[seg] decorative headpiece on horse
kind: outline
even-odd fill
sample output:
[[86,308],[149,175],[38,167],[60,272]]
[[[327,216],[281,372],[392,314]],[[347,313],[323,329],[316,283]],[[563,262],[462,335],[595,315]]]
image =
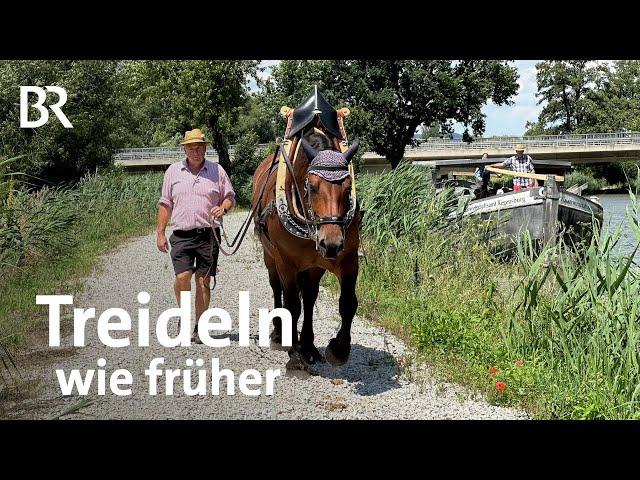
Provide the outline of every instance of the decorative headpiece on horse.
[[314,149],[304,137],[301,139],[304,151],[310,162],[308,173],[317,175],[326,180],[331,181],[339,181],[349,176],[349,171],[348,166],[351,159],[358,149],[360,142],[358,138],[355,139],[351,146],[346,152],[342,153],[332,150],[324,150],[318,151]]
[[318,90],[318,86],[314,86],[313,90],[307,98],[292,111],[292,121],[287,134],[287,138],[292,138],[310,124],[317,118],[325,129],[333,136],[340,140],[344,140],[344,136],[339,124],[338,119],[339,112],[326,100]]

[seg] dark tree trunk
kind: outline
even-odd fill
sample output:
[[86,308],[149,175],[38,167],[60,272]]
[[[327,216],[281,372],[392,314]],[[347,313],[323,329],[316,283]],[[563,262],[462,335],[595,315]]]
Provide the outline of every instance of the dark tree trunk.
[[386,152],[386,159],[390,162],[392,169],[395,169],[400,162],[404,157],[405,150],[406,146],[410,144],[416,129],[420,123],[417,121],[412,121],[408,126],[403,136],[397,142],[392,145],[389,145]]
[[386,159],[390,162],[392,169],[395,169],[398,165],[402,159],[404,155],[404,149],[403,147],[402,151],[388,151],[386,157]]
[[218,155],[218,162],[229,175],[231,175],[231,162],[228,150],[229,146],[225,136],[219,125],[216,117],[211,117],[208,122],[208,125],[212,133],[212,143]]

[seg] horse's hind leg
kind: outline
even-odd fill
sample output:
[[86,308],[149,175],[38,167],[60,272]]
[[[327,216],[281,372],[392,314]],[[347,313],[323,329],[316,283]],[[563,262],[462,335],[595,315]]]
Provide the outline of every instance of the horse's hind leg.
[[324,362],[324,360],[314,344],[313,319],[313,310],[319,291],[319,283],[326,270],[319,268],[312,269],[303,271],[299,274],[298,279],[299,286],[302,291],[304,317],[300,337],[300,353],[304,361],[310,364],[318,362]]
[[[278,274],[275,261],[265,250],[264,253],[264,258],[265,264],[268,270],[269,278],[269,282],[272,289],[274,300],[274,308],[281,308],[283,305],[282,299],[283,295],[283,290],[279,275]],[[279,350],[288,350],[288,347],[282,347],[282,323],[280,317],[274,317],[273,321],[274,329],[270,335],[270,345],[272,349]]]

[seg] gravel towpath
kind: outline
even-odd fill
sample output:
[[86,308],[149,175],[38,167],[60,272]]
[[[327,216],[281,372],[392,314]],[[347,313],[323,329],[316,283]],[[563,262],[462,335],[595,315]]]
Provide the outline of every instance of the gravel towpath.
[[[99,358],[106,359],[107,394],[102,396],[93,388],[87,398],[93,402],[62,418],[95,419],[525,419],[527,414],[518,410],[489,405],[486,401],[466,393],[458,386],[436,382],[425,365],[410,372],[398,366],[397,359],[408,353],[403,341],[359,316],[354,319],[352,333],[352,353],[347,364],[337,368],[324,363],[318,367],[318,375],[302,378],[284,375],[287,352],[271,350],[257,346],[257,308],[272,308],[272,295],[258,245],[251,228],[238,254],[231,257],[220,256],[217,288],[213,292],[211,306],[224,308],[231,314],[233,325],[230,347],[214,348],[199,344],[169,349],[159,345],[152,333],[150,347],[137,347],[137,328],[130,333],[132,346],[124,348],[108,348],[99,341],[94,323],[89,322],[85,347],[71,347],[71,329],[67,328],[60,348],[43,347],[19,359],[24,372],[34,385],[34,398],[16,403],[15,408],[5,411],[8,418],[52,418],[77,405],[83,398],[75,394],[63,397],[54,370],[95,369]],[[160,312],[176,306],[172,289],[173,273],[169,256],[156,251],[154,234],[131,240],[100,259],[93,274],[85,280],[85,289],[74,301],[74,307],[86,308],[95,307],[97,316],[109,307],[121,307],[133,315],[135,328],[138,308],[137,293],[144,290],[152,296],[149,305],[152,330]],[[205,395],[188,396],[184,393],[181,379],[176,380],[174,396],[166,396],[162,385],[157,396],[148,396],[148,378],[144,374],[151,359],[164,356],[165,364],[160,367],[186,369],[186,359],[204,359],[204,369],[211,371],[211,358],[219,358],[220,366],[236,373],[236,394],[230,397],[223,386],[220,395],[212,395],[209,387]],[[327,289],[321,288],[314,317],[316,344],[321,352],[334,335],[339,322],[337,299]],[[282,375],[274,379],[274,395],[267,395],[251,396],[242,395],[238,388],[238,377],[245,369],[256,369],[264,375],[268,369],[281,369]],[[250,291],[251,307],[251,346],[238,346],[238,293],[241,289]],[[133,377],[132,396],[117,396],[109,393],[109,375],[116,369],[128,369]],[[230,234],[236,232],[246,213],[236,212],[225,217],[225,226]],[[193,379],[198,368],[193,366]]]

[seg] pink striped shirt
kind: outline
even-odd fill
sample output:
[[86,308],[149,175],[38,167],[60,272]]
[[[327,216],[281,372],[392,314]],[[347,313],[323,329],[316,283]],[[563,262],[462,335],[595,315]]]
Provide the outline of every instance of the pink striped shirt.
[[[210,226],[210,212],[213,207],[221,205],[225,198],[230,198],[236,206],[235,194],[228,176],[224,169],[218,164],[206,160],[199,172],[192,172],[187,165],[187,158],[182,161],[173,163],[166,171],[164,177],[161,197],[159,203],[165,204],[172,209],[171,222],[174,230],[188,230]],[[220,226],[219,219],[214,219],[214,227]]]

